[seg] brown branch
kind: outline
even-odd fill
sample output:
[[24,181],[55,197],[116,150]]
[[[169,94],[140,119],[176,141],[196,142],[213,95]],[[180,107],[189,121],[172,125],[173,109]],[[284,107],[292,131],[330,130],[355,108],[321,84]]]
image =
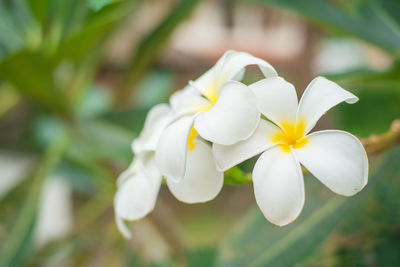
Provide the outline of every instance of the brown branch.
[[372,135],[369,137],[365,139],[361,139],[362,144],[363,144],[368,155],[372,155],[377,154],[383,151],[400,143],[400,119],[397,119],[393,121],[391,125],[390,130],[382,134],[376,135]]

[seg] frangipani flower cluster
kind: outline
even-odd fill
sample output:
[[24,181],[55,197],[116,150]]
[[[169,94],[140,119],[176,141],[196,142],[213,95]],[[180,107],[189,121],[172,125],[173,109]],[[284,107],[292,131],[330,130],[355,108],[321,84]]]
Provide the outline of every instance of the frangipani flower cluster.
[[[349,133],[336,130],[329,130],[310,133],[320,117],[332,107],[342,102],[354,103],[359,99],[333,82],[321,77],[314,79],[307,88],[299,102],[293,85],[281,78],[270,64],[247,53],[227,51],[214,66],[199,78],[171,96],[169,105],[163,104],[154,107],[147,116],[143,132],[133,143],[135,159],[129,168],[119,177],[119,187],[115,197],[115,208],[118,226],[124,235],[129,236],[129,232],[122,220],[137,220],[151,212],[155,205],[163,176],[171,192],[178,200],[188,203],[197,203],[212,200],[220,191],[223,185],[223,172],[248,159],[261,153],[253,169],[253,182],[256,201],[266,218],[273,223],[281,226],[290,223],[301,213],[305,198],[302,165],[325,185],[335,193],[347,196],[355,194],[366,185],[368,174],[368,160],[364,149],[358,139]],[[248,65],[257,65],[263,74],[264,78],[248,86],[240,82]]]

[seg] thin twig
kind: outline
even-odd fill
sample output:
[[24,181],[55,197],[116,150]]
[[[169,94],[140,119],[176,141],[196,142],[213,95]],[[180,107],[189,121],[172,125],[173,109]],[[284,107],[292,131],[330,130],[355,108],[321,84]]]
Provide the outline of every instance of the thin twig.
[[386,132],[382,134],[376,135],[372,135],[369,137],[365,139],[361,139],[362,144],[363,144],[368,155],[372,155],[380,153],[389,148],[395,146],[395,145],[400,143],[400,119],[397,119],[392,122],[390,129]]

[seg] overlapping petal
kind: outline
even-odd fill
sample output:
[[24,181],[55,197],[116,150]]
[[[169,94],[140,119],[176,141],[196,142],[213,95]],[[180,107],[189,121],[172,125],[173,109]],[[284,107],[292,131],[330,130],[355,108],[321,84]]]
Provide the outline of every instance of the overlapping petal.
[[340,87],[339,85],[322,77],[317,77],[310,83],[303,94],[299,104],[297,117],[299,121],[303,119],[306,123],[306,133],[308,133],[315,125],[322,115],[324,115],[329,109],[338,104],[344,101],[351,104],[356,102],[359,100],[356,96]]
[[332,130],[326,130],[313,133],[308,136],[308,143],[303,149],[294,150],[300,162],[317,178],[325,185],[335,193],[347,196],[351,196],[358,192],[367,184],[368,174],[368,161],[366,153],[360,141],[354,136],[344,131]]
[[255,57],[248,53],[244,52],[234,52],[227,55],[224,63],[221,67],[218,76],[227,78],[225,80],[230,80],[236,77],[240,77],[239,73],[246,67],[250,65],[258,65],[258,66],[265,77],[271,77],[277,75],[276,71],[270,64],[263,60],[259,58]]
[[270,64],[263,60],[255,57],[248,53],[242,52],[238,52],[231,50],[225,53],[218,61],[215,66],[214,66],[195,81],[191,82],[191,85],[198,89],[201,93],[212,101],[216,100],[217,96],[216,93],[220,86],[225,82],[231,80],[242,80],[245,73],[245,67],[251,65],[258,65],[265,77],[269,77],[276,76],[277,74],[274,68]]
[[277,126],[265,120],[261,120],[256,130],[252,136],[245,141],[241,141],[232,145],[228,146],[221,145],[213,143],[213,152],[217,165],[217,169],[224,171],[254,156],[266,150],[274,145],[272,138],[267,138],[281,131]]
[[297,95],[294,86],[280,77],[271,77],[259,81],[250,85],[250,89],[254,92],[257,100],[257,105],[262,114],[272,121],[278,125],[282,126],[281,124],[282,122],[291,123],[295,123],[298,105]]
[[189,85],[182,90],[175,92],[170,98],[170,102],[174,119],[186,115],[194,114],[205,109],[206,109],[212,105],[212,103],[201,95],[201,94],[197,89],[190,85]]
[[253,171],[254,192],[257,204],[267,219],[273,223],[280,226],[288,224],[298,217],[303,207],[305,198],[303,177],[300,166],[293,153],[284,153],[278,145],[264,152],[257,161]]
[[219,88],[215,88],[218,80],[218,76],[222,69],[226,63],[226,59],[234,54],[238,53],[237,52],[232,50],[228,50],[230,51],[225,52],[223,56],[219,59],[215,65],[203,74],[197,79],[195,81],[191,81],[190,84],[200,92],[204,95],[209,95],[210,91],[211,90],[215,90]]
[[215,143],[225,145],[229,145],[245,139],[249,138],[255,130],[258,124],[260,118],[260,114],[256,106],[256,101],[253,93],[247,86],[239,82],[233,81],[224,83],[218,101],[211,110],[205,113],[199,114],[194,123],[194,127],[203,138]]
[[129,232],[126,228],[123,220],[137,220],[142,218],[154,209],[158,193],[161,183],[161,176],[149,178],[140,168],[138,170],[130,175],[119,187],[114,199],[114,206],[117,219],[117,224],[124,235],[129,237]]
[[139,153],[142,151],[150,151],[155,150],[158,140],[163,130],[168,123],[170,119],[170,114],[171,108],[166,104],[160,104],[153,107],[149,112],[146,118],[143,130],[137,139],[133,142],[132,146],[135,153]]
[[185,116],[178,119],[169,125],[164,131],[160,138],[157,146],[155,155],[156,163],[159,169],[162,174],[177,182],[181,180],[185,174],[186,163],[187,145],[189,135],[195,116],[189,115],[190,116]]
[[215,164],[211,150],[211,146],[207,144],[198,137],[195,141],[195,148],[187,153],[187,165],[185,175],[181,181],[177,182],[168,178],[167,176],[167,184],[172,194],[180,201],[188,203],[194,203],[205,202],[213,199],[220,191],[223,185],[223,173],[217,170]]

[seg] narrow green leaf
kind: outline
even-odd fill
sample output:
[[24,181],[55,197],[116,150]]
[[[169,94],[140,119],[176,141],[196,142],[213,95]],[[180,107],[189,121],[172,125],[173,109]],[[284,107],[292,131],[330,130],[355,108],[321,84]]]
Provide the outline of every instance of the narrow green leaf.
[[81,28],[71,32],[69,36],[63,40],[57,48],[54,57],[58,62],[66,58],[75,60],[79,60],[83,58],[88,54],[101,48],[104,40],[108,33],[132,11],[136,6],[134,3],[122,1],[108,6],[94,13],[87,17],[85,23]]
[[43,158],[42,162],[38,168],[33,178],[33,183],[28,194],[14,223],[1,247],[0,260],[0,266],[21,266],[25,259],[31,248],[32,235],[35,223],[43,185],[50,174],[62,156],[68,144],[68,138],[64,136],[49,146]]
[[133,57],[126,73],[119,87],[119,92],[117,98],[117,102],[121,104],[126,104],[130,99],[131,95],[138,83],[145,75],[151,66],[159,56],[176,27],[191,14],[197,4],[201,0],[181,0],[160,24],[142,40],[133,56]]
[[381,190],[382,185],[390,183],[398,178],[400,171],[400,146],[385,155],[375,164],[370,176],[370,181],[366,188],[355,196],[348,198],[332,194],[315,179],[309,175],[305,177],[306,185],[306,203],[301,215],[296,221],[285,227],[275,226],[268,222],[257,207],[251,210],[230,233],[221,246],[217,266],[293,266],[303,262],[318,249],[321,244],[328,239],[333,231],[346,219],[352,217],[355,212],[362,208],[363,204],[368,205],[366,199],[377,191]]
[[118,0],[89,0],[89,7],[94,10],[97,11],[101,10],[102,8],[114,2],[120,1]]
[[0,86],[0,118],[17,104],[19,103],[20,98],[19,94],[10,88],[6,85],[2,85],[4,86]]
[[[397,20],[384,8],[390,4],[390,9],[400,9],[400,3],[392,1],[384,1],[384,3],[374,0],[349,2],[347,6],[346,5],[340,6],[331,1],[311,0],[305,0],[301,1],[293,0],[253,0],[253,1],[286,9],[299,14],[314,23],[334,32],[349,34],[355,36],[380,47],[385,50],[395,55],[400,55],[400,27]],[[383,8],[382,4],[386,5]]]
[[35,102],[45,106],[48,109],[62,114],[67,108],[66,104],[61,95],[60,91],[58,91],[52,78],[53,72],[53,66],[41,54],[25,51],[23,51],[6,58],[0,61],[0,77],[14,85],[16,89]]

